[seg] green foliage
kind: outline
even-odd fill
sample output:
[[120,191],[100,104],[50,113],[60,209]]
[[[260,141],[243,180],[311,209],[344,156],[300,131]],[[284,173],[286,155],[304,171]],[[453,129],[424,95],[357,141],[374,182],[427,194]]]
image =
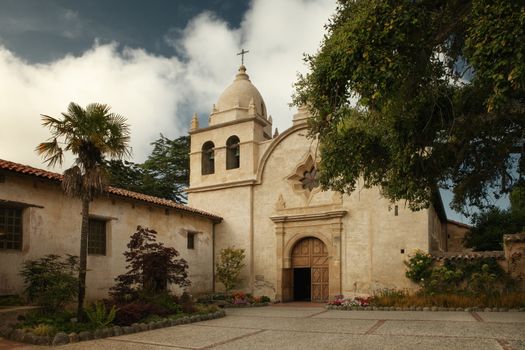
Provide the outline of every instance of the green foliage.
[[345,192],[355,190],[359,180],[364,179],[364,186],[381,186],[385,196],[393,201],[407,200],[411,209],[415,210],[426,207],[433,201],[437,186],[454,191],[453,207],[460,211],[470,205],[482,208],[491,204],[491,198],[508,191],[512,180],[523,178],[525,167],[523,148],[525,125],[525,6],[521,0],[419,1],[358,0],[354,1],[340,1],[336,12],[327,26],[328,32],[318,52],[305,59],[311,71],[299,77],[293,103],[297,106],[306,105],[313,116],[309,123],[311,137],[318,137],[321,145],[320,181],[321,187]]
[[57,331],[54,326],[46,324],[40,324],[30,330],[36,335],[39,336],[51,336],[55,334],[56,334]]
[[241,269],[245,266],[244,261],[245,257],[245,253],[244,249],[238,249],[231,247],[220,250],[220,255],[219,262],[216,267],[216,274],[219,281],[223,284],[225,288],[227,293],[231,291],[238,284],[239,280],[239,276]]
[[117,310],[114,304],[109,311],[106,309],[106,305],[101,302],[96,302],[84,309],[88,317],[92,324],[99,328],[105,327],[111,324],[115,318]]
[[409,258],[405,263],[407,270],[405,274],[407,278],[416,283],[421,283],[428,279],[432,273],[433,257],[429,254],[419,250],[417,250],[414,255],[410,256]]
[[[405,263],[407,267],[406,276],[420,286],[422,294],[435,295],[447,294],[466,295],[473,295],[494,296],[512,290],[514,282],[494,259],[456,260],[448,260],[441,264],[437,262],[428,254],[418,251]],[[402,295],[389,295],[393,291],[388,290],[383,293],[378,293],[378,296],[385,299],[393,299],[400,298]]]
[[484,264],[479,272],[472,273],[469,283],[469,288],[476,294],[490,295],[491,294],[498,294],[493,287],[495,283],[497,278],[496,274],[490,271],[489,265]]
[[460,269],[449,266],[438,266],[433,268],[430,276],[428,280],[422,281],[423,288],[426,293],[433,294],[454,293],[458,291],[464,276],[463,271]]
[[126,266],[127,272],[114,278],[117,284],[110,289],[110,293],[114,298],[120,302],[124,301],[126,302],[143,299],[146,296],[153,297],[160,294],[166,293],[170,284],[174,284],[180,287],[186,287],[191,284],[188,278],[188,264],[183,258],[177,258],[180,254],[174,247],[167,247],[162,243],[156,241],[157,232],[155,230],[138,226],[136,232],[130,237],[130,241],[127,246],[129,250],[123,253],[126,259],[128,265]]
[[17,306],[24,305],[24,301],[22,297],[19,295],[4,295],[0,296],[0,306]]
[[49,332],[52,337],[56,332],[60,331],[68,333],[75,332],[76,333],[87,330],[91,330],[95,328],[93,324],[89,323],[75,322],[71,322],[71,320],[75,315],[69,311],[57,310],[51,311],[37,311],[26,314],[24,320],[17,324],[17,328],[28,329],[33,329],[38,328],[40,332]]
[[47,255],[39,259],[33,260],[28,260],[23,263],[23,267],[20,273],[23,277],[26,288],[25,291],[29,300],[32,302],[40,305],[46,310],[54,311],[62,308],[76,297],[78,292],[78,280],[75,274],[78,273],[78,257],[69,255],[63,258],[57,255]]
[[525,211],[502,210],[497,208],[493,208],[473,215],[473,225],[464,238],[464,243],[466,247],[472,247],[475,251],[498,250],[503,250],[503,235],[517,233],[523,231],[525,223]]
[[85,295],[87,266],[87,245],[89,226],[89,204],[98,195],[102,194],[108,184],[105,163],[106,157],[120,159],[131,155],[131,149],[129,145],[129,128],[123,116],[110,112],[110,106],[103,104],[93,103],[84,108],[71,101],[66,112],[62,114],[62,118],[57,118],[42,114],[42,124],[50,129],[51,137],[45,142],[40,143],[36,149],[37,153],[43,156],[46,163],[51,166],[62,165],[65,152],[70,152],[76,157],[74,165],[63,173],[62,184],[63,191],[68,195],[80,198],[82,203],[82,221],[80,235],[80,245],[78,280],[77,319],[82,320],[84,316],[83,307]]
[[107,163],[110,177],[110,183],[114,186],[179,202],[185,202],[187,197],[184,190],[189,184],[189,136],[183,136],[173,140],[167,138],[161,134],[159,139],[152,143],[154,147],[152,152],[143,164],[137,164],[125,161],[111,161]]

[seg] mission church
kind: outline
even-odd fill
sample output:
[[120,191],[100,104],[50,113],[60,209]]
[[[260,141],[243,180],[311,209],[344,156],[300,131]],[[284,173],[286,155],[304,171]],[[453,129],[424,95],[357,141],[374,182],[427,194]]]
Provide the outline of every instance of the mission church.
[[197,116],[193,117],[190,133],[191,137],[189,205],[217,214],[224,219],[215,229],[215,255],[223,248],[233,246],[246,250],[247,266],[243,273],[244,288],[258,295],[269,295],[281,301],[302,300],[325,301],[339,294],[367,294],[382,288],[414,288],[405,275],[407,254],[417,249],[425,251],[445,251],[452,247],[447,247],[448,226],[453,226],[450,231],[462,233],[465,228],[447,220],[440,198],[436,198],[436,204],[425,210],[413,212],[401,205],[393,204],[381,196],[378,188],[360,189],[349,195],[330,191],[321,191],[317,183],[316,168],[318,161],[316,141],[307,137],[308,110],[302,107],[293,117],[293,126],[280,134],[272,133],[272,123],[263,98],[248,76],[245,66],[241,65],[232,84],[227,87],[213,106],[207,127],[200,127]]
[[[88,298],[105,297],[116,276],[124,272],[125,262],[122,255],[130,236],[139,224],[158,230],[158,240],[177,248],[190,267],[191,292],[196,294],[222,290],[222,286],[215,279],[215,264],[222,249],[228,247],[245,249],[246,258],[239,288],[257,295],[267,295],[278,301],[308,300],[326,301],[340,294],[348,295],[369,294],[378,289],[415,287],[405,276],[405,259],[416,249],[435,252],[461,250],[461,237],[466,227],[447,220],[440,198],[429,209],[412,212],[402,204],[391,203],[381,196],[379,188],[361,188],[350,194],[319,190],[316,175],[318,160],[316,140],[307,137],[308,110],[301,107],[293,117],[293,126],[280,134],[272,132],[272,121],[262,96],[250,80],[245,67],[241,65],[232,83],[223,92],[212,109],[207,126],[201,126],[195,114],[191,123],[190,181],[187,206],[162,199],[112,187],[91,204],[87,291]],[[23,289],[23,282],[18,272],[24,261],[41,257],[45,254],[77,254],[80,226],[80,201],[65,196],[60,189],[61,175],[0,159],[0,294],[20,293]]]

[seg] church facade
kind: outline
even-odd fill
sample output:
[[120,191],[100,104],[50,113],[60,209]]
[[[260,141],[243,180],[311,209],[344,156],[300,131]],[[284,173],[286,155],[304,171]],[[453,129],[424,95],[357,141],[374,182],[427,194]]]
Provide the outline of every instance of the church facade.
[[416,248],[425,251],[447,251],[447,221],[441,204],[413,213],[403,203],[395,204],[382,197],[378,188],[357,190],[349,195],[319,189],[316,178],[318,158],[316,141],[307,137],[308,111],[301,108],[293,118],[293,126],[280,134],[272,134],[272,120],[268,113],[262,96],[250,80],[242,64],[233,82],[225,89],[212,109],[207,127],[200,127],[197,115],[193,117],[190,133],[191,137],[189,205],[216,214],[224,219],[215,229],[215,257],[226,247],[243,248],[246,254],[246,266],[243,271],[241,288],[256,295],[267,295],[276,300],[284,301],[301,300],[326,301],[339,294],[350,295],[368,294],[383,288],[415,288],[406,277],[404,261]]

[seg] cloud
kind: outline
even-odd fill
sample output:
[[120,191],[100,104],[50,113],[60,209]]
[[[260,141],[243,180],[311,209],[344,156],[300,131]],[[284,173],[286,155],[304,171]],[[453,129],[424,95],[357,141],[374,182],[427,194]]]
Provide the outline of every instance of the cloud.
[[154,55],[141,49],[121,48],[118,43],[98,44],[78,56],[68,55],[47,64],[31,64],[0,46],[0,75],[2,79],[0,86],[0,113],[2,124],[0,131],[0,158],[42,167],[42,161],[34,152],[35,145],[49,137],[49,132],[40,125],[40,113],[58,116],[72,100],[84,106],[92,102],[108,103],[114,112],[126,116],[131,127],[134,161],[142,162],[151,150],[150,144],[161,132],[171,138],[186,134],[192,111],[198,111],[204,121],[223,89],[231,83],[239,65],[239,57],[235,55],[242,47],[251,51],[246,57],[246,65],[252,81],[264,98],[269,112],[280,131],[290,126],[293,113],[288,106],[298,71],[306,71],[301,59],[304,52],[316,52],[323,35],[323,26],[335,8],[335,1],[329,0],[255,0],[238,28],[232,28],[213,13],[205,12],[196,17],[181,31],[171,30],[164,39],[176,49],[177,55],[169,58]]

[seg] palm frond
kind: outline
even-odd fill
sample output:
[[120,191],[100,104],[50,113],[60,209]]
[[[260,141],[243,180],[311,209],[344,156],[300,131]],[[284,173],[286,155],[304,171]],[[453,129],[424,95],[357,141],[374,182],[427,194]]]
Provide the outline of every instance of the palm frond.
[[44,162],[48,164],[49,166],[53,167],[57,164],[61,165],[63,161],[63,149],[60,147],[56,138],[51,141],[43,142],[38,145],[35,150],[38,154],[44,156]]

